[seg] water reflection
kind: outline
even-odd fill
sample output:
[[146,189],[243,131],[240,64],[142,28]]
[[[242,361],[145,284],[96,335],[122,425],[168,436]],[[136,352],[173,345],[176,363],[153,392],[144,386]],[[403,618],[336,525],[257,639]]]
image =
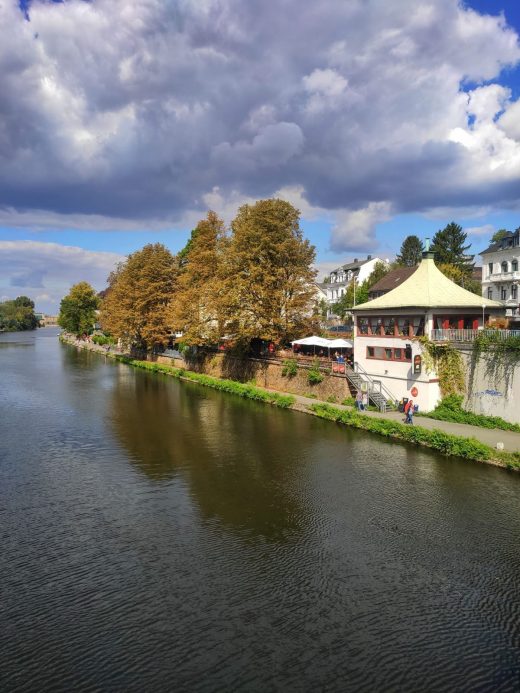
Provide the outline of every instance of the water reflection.
[[[305,473],[304,424],[308,423],[296,416],[288,442],[287,422],[279,411],[274,412],[262,405],[229,397],[186,383],[179,383],[164,377],[154,377],[121,366],[112,392],[111,422],[120,441],[128,451],[134,464],[153,481],[163,482],[181,475],[189,483],[189,491],[205,520],[217,519],[229,527],[252,537],[257,535],[280,542],[303,531],[307,520],[297,493],[298,477]],[[282,454],[290,448],[290,454]]]

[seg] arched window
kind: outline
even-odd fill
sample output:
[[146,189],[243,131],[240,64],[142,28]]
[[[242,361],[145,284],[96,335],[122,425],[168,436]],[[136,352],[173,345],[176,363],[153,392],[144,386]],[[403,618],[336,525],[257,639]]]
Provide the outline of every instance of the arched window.
[[508,265],[507,261],[503,261],[501,265],[502,272],[504,273],[508,271]]

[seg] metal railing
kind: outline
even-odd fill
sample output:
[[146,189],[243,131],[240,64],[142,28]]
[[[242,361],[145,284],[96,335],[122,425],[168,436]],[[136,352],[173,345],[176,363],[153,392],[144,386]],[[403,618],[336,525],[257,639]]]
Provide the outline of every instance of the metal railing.
[[376,380],[371,377],[366,371],[358,362],[354,362],[354,366],[353,371],[361,376],[365,380],[371,384],[372,390],[376,393],[378,392],[382,395],[388,400],[392,402],[397,401],[397,398],[390,391],[380,380]]
[[504,330],[500,329],[494,330],[484,329],[486,330],[462,329],[434,329],[431,333],[431,337],[432,341],[467,342],[473,342],[480,334],[496,340],[504,340],[510,337],[520,337],[520,330]]

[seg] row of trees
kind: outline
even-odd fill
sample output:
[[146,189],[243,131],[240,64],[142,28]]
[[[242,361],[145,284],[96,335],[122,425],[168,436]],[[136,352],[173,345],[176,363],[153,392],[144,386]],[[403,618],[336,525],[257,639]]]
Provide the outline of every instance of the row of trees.
[[39,322],[34,313],[35,304],[31,299],[26,296],[20,296],[13,300],[10,300],[0,303],[0,330],[5,331],[18,331],[31,330],[35,329],[39,326]]
[[[103,329],[129,346],[145,350],[151,350],[168,342],[173,330],[183,331],[183,342],[189,345],[215,343],[225,336],[230,337],[239,345],[248,345],[255,337],[280,343],[292,339],[313,327],[313,309],[315,301],[314,270],[315,249],[303,236],[299,222],[299,212],[290,203],[277,199],[269,199],[241,207],[228,230],[222,220],[213,211],[197,224],[185,248],[175,256],[160,243],[146,245],[143,249],[132,254],[108,277],[108,286],[100,303],[99,321]],[[63,328],[80,335],[91,318],[94,307],[92,290],[87,293],[86,308],[74,324],[67,318],[75,302],[76,308],[85,297],[78,284],[62,302],[59,323]]]

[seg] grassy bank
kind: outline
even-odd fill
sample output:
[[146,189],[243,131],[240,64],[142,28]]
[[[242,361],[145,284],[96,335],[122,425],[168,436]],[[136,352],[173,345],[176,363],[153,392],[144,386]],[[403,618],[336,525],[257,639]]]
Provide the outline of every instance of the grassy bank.
[[520,432],[520,425],[509,422],[500,417],[477,414],[467,411],[462,407],[463,397],[458,395],[450,395],[442,400],[433,411],[426,413],[419,413],[417,415],[437,420],[471,425],[484,428],[505,430],[509,431]]
[[230,380],[215,378],[207,375],[194,372],[161,364],[133,359],[127,357],[116,355],[115,359],[119,362],[152,372],[165,374],[174,377],[195,383],[218,390],[238,395],[245,398],[256,400],[271,404],[281,408],[290,408],[295,402],[294,396],[274,393],[258,388],[250,384],[245,384]]
[[369,431],[380,435],[433,449],[447,456],[454,456],[473,461],[492,463],[501,465],[510,469],[520,469],[520,453],[499,452],[473,438],[467,438],[445,433],[439,430],[431,430],[416,426],[411,426],[387,419],[369,417],[352,410],[342,410],[325,403],[316,403],[309,405],[309,409],[322,418],[356,428]]

